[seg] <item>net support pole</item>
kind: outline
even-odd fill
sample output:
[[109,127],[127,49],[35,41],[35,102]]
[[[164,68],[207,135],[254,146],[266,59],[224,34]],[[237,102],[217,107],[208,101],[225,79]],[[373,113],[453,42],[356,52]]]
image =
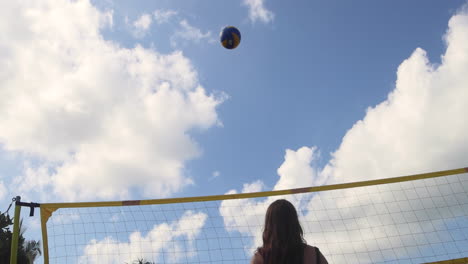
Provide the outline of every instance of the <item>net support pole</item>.
[[44,264],[49,264],[49,258],[48,243],[47,226],[47,222],[50,217],[52,214],[56,209],[44,208],[42,205],[40,208],[41,222],[42,240],[43,250]]
[[21,207],[20,202],[21,198],[22,197],[18,196],[15,198],[16,204],[15,202],[14,222],[12,239],[11,243],[11,247],[10,264],[16,264],[17,262],[18,245],[19,239],[19,231],[20,217]]

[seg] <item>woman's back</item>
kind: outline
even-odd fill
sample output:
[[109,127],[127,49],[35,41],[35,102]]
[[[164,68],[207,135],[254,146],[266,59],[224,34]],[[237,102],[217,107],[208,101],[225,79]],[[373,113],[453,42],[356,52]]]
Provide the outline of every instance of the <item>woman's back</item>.
[[[327,260],[325,258],[322,254],[317,248],[307,245],[304,248],[304,260],[303,264],[328,264]],[[250,263],[253,264],[267,264],[263,262],[265,261],[264,260],[260,253],[256,252],[252,258]]]
[[316,264],[314,263],[327,264],[326,260],[317,248],[312,247],[307,244],[303,236],[303,231],[299,221],[297,212],[293,204],[284,199],[278,199],[269,206],[265,215],[265,222],[262,237],[263,245],[258,248],[251,261],[251,264]]

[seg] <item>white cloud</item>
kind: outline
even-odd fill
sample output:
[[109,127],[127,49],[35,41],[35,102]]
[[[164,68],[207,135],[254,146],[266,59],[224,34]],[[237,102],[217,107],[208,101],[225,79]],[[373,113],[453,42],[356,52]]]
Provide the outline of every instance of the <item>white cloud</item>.
[[[262,201],[252,201],[251,199],[241,200],[227,200],[222,202],[220,208],[220,213],[223,217],[225,225],[228,231],[236,230],[244,234],[249,234],[256,238],[256,244],[261,241],[259,228],[263,222],[263,216],[269,204],[275,200],[286,197],[275,196],[267,198]],[[317,179],[317,174],[310,165],[314,158],[317,157],[316,148],[303,147],[296,151],[290,150],[286,150],[285,159],[283,163],[278,170],[279,179],[272,190],[280,190],[311,186]],[[262,181],[258,180],[251,183],[244,184],[241,193],[259,192],[265,189],[265,185]],[[237,190],[230,190],[227,194],[232,194],[237,193]],[[239,208],[242,208],[242,215],[240,218],[238,212]],[[296,201],[290,201],[300,206]],[[256,226],[256,230],[251,228]]]
[[[229,231],[237,231],[245,235],[253,238],[252,244],[245,244],[246,251],[250,253],[254,251],[261,243],[261,233],[264,219],[264,215],[268,206],[275,200],[284,198],[290,200],[298,209],[303,206],[300,199],[291,200],[292,197],[284,196],[274,196],[264,199],[257,200],[247,199],[226,200],[222,202],[219,210],[220,214],[223,218],[225,227]],[[301,147],[298,151],[286,150],[285,160],[278,170],[279,178],[273,190],[279,190],[311,186],[312,182],[315,182],[317,177],[316,172],[309,166],[313,159],[317,157],[316,148]],[[265,190],[265,186],[262,181],[258,180],[251,183],[244,184],[241,192],[246,193],[259,192]],[[311,196],[307,194],[301,195],[301,199],[306,199]],[[236,194],[237,190],[231,190],[226,194]],[[239,215],[239,210],[243,211]]]
[[[5,129],[0,130],[0,142],[6,151],[18,151],[39,162],[38,166],[26,166],[24,175],[14,183],[15,187],[34,192],[55,194],[66,200],[124,198],[129,196],[130,188],[150,197],[170,195],[191,183],[191,179],[184,175],[184,163],[199,156],[199,147],[190,135],[191,130],[205,130],[219,123],[215,108],[224,100],[208,94],[199,84],[196,71],[188,59],[180,52],[164,54],[137,46],[132,49],[125,49],[110,41],[104,40],[100,32],[102,28],[110,25],[109,14],[100,12],[87,1],[9,1],[0,11],[0,54],[2,58],[0,64],[0,121]],[[27,183],[28,178],[35,184]]]
[[278,168],[277,172],[280,177],[273,190],[289,189],[294,188],[305,187],[310,186],[317,181],[318,174],[317,171],[310,166],[311,162],[315,159],[317,155],[315,147],[311,148],[303,147],[295,151],[287,149],[285,154],[284,163]]
[[132,25],[133,27],[133,33],[135,37],[140,38],[144,37],[150,28],[152,21],[152,16],[149,14],[142,14],[138,19],[134,21]]
[[211,176],[208,180],[209,181],[213,180],[213,179],[217,178],[222,174],[218,171],[214,171]]
[[198,236],[206,221],[207,215],[203,213],[195,213],[192,211],[186,211],[179,220],[169,223],[164,223],[156,225],[145,235],[138,231],[131,233],[128,238],[128,242],[122,242],[112,237],[107,237],[101,240],[92,239],[84,249],[84,255],[79,259],[78,263],[133,263],[132,261],[143,258],[147,260],[156,259],[164,252],[168,262],[178,262],[184,257],[191,257],[195,254],[194,245],[194,239]]
[[212,43],[216,42],[214,38],[213,39],[212,34],[209,30],[205,33],[203,33],[200,29],[193,26],[189,24],[187,20],[186,21],[185,19],[180,21],[179,26],[180,24],[180,29],[178,30],[172,35],[171,40],[171,44],[174,48],[175,47],[182,41],[183,42],[188,42],[188,41],[192,42],[199,43],[202,41],[207,41],[208,43]]
[[464,135],[468,128],[468,122],[459,122],[468,111],[468,105],[464,103],[468,98],[466,90],[468,83],[468,39],[466,35],[468,31],[468,15],[460,14],[450,18],[447,40],[447,50],[442,59],[441,65],[437,67],[429,63],[425,51],[419,48],[414,51],[412,55],[399,66],[397,74],[396,88],[389,95],[387,100],[373,108],[369,108],[364,119],[359,121],[346,133],[338,150],[333,154],[333,158],[327,167],[326,172],[333,176],[330,181],[339,182],[354,180],[361,180],[365,177],[379,178],[425,171],[446,169],[465,166],[468,155],[468,138]]
[[0,181],[0,199],[2,199],[6,196],[7,192],[7,190],[5,186],[3,181]]
[[159,10],[155,10],[153,14],[156,22],[158,24],[168,23],[172,17],[176,16],[178,13],[178,12],[174,10],[170,10],[158,9]]
[[274,17],[274,13],[271,11],[265,8],[264,4],[265,0],[244,0],[243,4],[247,6],[249,10],[249,19],[250,19],[252,23],[259,21],[264,23],[268,23],[273,21]]
[[[256,246],[260,245],[261,239],[261,227],[263,223],[263,218],[258,216],[263,215],[266,209],[273,199],[274,198],[269,198],[264,201],[259,202],[251,199],[238,199],[222,201],[219,210],[220,215],[223,217],[224,225],[227,231],[231,232],[236,231],[244,235],[254,238],[252,242],[244,245],[245,250],[248,252],[252,252]],[[244,193],[258,192],[264,190],[264,183],[258,180],[250,184],[244,184],[241,192]],[[237,190],[231,190],[225,194],[236,194]]]
[[[396,86],[385,101],[368,110],[364,118],[356,123],[345,135],[339,148],[333,153],[332,158],[322,170],[313,165],[315,148],[302,147],[296,151],[288,150],[284,162],[278,170],[280,177],[275,187],[287,188],[298,187],[302,184],[340,183],[389,177],[454,168],[465,167],[468,159],[468,122],[463,122],[468,111],[468,91],[468,13],[462,12],[450,18],[448,31],[445,37],[447,49],[439,66],[430,64],[424,50],[418,48],[398,68]],[[466,190],[468,182],[453,177],[436,179],[432,181],[408,183],[406,189],[401,189],[399,185],[391,185],[325,192],[307,197],[288,196],[295,199],[295,205],[301,207],[307,202],[302,220],[308,222],[304,227],[310,231],[306,237],[309,242],[318,245],[326,254],[333,256],[332,263],[345,263],[345,253],[349,261],[357,263],[374,262],[395,258],[395,254],[401,258],[432,254],[432,249],[424,248],[428,239],[433,244],[448,242],[444,237],[452,237],[446,221],[455,221],[466,212],[467,197],[455,195]],[[243,219],[231,215],[227,210],[236,210],[226,202],[220,208],[227,230],[243,232],[255,238],[254,244],[258,246],[261,225],[250,229],[241,228]],[[263,216],[265,212],[263,208],[276,198],[271,197],[262,201],[239,200],[235,206],[244,210],[257,210],[256,216],[249,215],[241,218],[253,219]]]
[[26,161],[23,168],[23,175],[20,177],[14,177],[12,184],[17,192],[22,194],[22,199],[26,201],[33,200],[34,195],[38,195],[35,197],[41,201],[45,201],[50,200],[53,190],[51,180],[52,182],[51,172],[49,168],[45,166],[41,166],[35,169],[30,163]]

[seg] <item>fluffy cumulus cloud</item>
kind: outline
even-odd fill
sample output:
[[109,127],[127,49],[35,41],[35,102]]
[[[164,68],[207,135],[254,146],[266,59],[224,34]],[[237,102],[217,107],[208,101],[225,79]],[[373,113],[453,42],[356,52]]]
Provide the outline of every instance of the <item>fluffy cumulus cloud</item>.
[[134,21],[132,25],[133,27],[133,33],[135,37],[140,38],[145,36],[151,25],[152,21],[152,16],[149,14],[142,14],[139,18]]
[[194,130],[205,130],[219,123],[215,108],[222,102],[222,98],[208,94],[198,82],[197,73],[188,59],[180,52],[165,54],[138,46],[128,49],[102,38],[101,30],[111,24],[109,13],[100,12],[86,0],[72,1],[60,0],[46,1],[8,1],[0,10],[0,57],[0,121],[4,129],[0,129],[0,144],[5,151],[20,153],[34,161],[31,166],[26,163],[24,175],[12,184],[23,193],[33,191],[56,195],[67,200],[124,198],[129,196],[131,189],[151,197],[166,196],[191,183],[191,179],[184,175],[184,165],[186,161],[196,158],[201,151],[189,133]]
[[[261,244],[261,228],[263,224],[263,216],[269,204],[278,199],[289,197],[273,196],[259,201],[250,199],[242,200],[227,200],[222,202],[220,206],[220,214],[223,218],[224,224],[227,230],[231,232],[237,231],[244,235],[252,238],[252,242],[245,245],[245,249],[249,252],[253,252],[253,250]],[[316,148],[301,147],[298,151],[286,150],[285,160],[278,170],[280,178],[272,190],[279,190],[303,187],[312,185],[316,178],[316,172],[309,165],[317,155]],[[244,184],[241,193],[248,193],[264,191],[266,188],[262,181],[258,180],[251,183]],[[302,199],[306,200],[311,195],[301,195],[301,199],[298,199],[290,200],[297,208],[303,207]],[[236,194],[237,190],[231,190],[226,194]],[[238,214],[241,209],[242,214]]]
[[84,255],[79,258],[78,263],[134,263],[132,262],[139,259],[152,260],[158,260],[164,253],[164,258],[171,263],[177,263],[184,259],[192,257],[197,253],[194,249],[194,242],[204,225],[208,215],[201,213],[196,213],[192,211],[186,211],[178,220],[168,223],[164,223],[156,225],[146,234],[136,231],[130,234],[127,242],[118,241],[115,237],[106,237],[100,240],[93,239],[84,247]]
[[264,5],[265,0],[243,0],[243,4],[248,7],[249,17],[250,21],[253,23],[257,21],[263,22],[264,23],[268,23],[273,21],[274,17],[274,13],[266,8]]
[[171,36],[171,45],[176,48],[179,44],[184,43],[190,42],[199,43],[202,41],[206,41],[210,43],[216,42],[213,37],[211,31],[208,31],[204,33],[198,28],[190,24],[187,20],[183,19],[179,23],[180,28]]
[[[468,159],[468,123],[463,121],[468,111],[468,94],[466,90],[468,86],[468,15],[466,11],[461,11],[450,19],[445,39],[447,47],[440,65],[430,64],[424,49],[418,48],[398,68],[395,88],[384,102],[368,109],[364,118],[356,122],[343,138],[342,143],[324,168],[318,168],[313,164],[315,147],[286,151],[285,161],[278,170],[280,177],[275,187],[287,188],[358,181],[455,168],[465,167]],[[468,182],[457,176],[404,184],[326,192],[298,198],[290,197],[302,213],[301,218],[306,229],[308,241],[319,246],[331,258],[333,263],[344,263],[348,260],[357,263],[388,261],[399,258],[405,258],[423,262],[429,258],[446,257],[463,250],[453,240],[459,240],[456,227],[466,220],[466,193]],[[258,247],[261,225],[254,229],[246,230],[241,228],[240,219],[235,219],[228,213],[229,203],[225,202],[220,209],[228,230],[244,232],[255,238],[254,242]],[[259,212],[251,219],[264,216],[264,208],[275,198],[271,198],[258,202],[238,201],[235,206],[244,210],[248,207]]]
[[[233,200],[226,200],[222,202],[219,208],[219,212],[223,219],[226,230],[230,232],[239,232],[244,236],[253,238],[251,242],[244,245],[245,250],[250,253],[252,253],[256,246],[261,245],[261,230],[260,228],[263,223],[263,219],[259,215],[266,211],[266,209],[270,202],[274,199],[269,197],[266,201],[242,200],[237,199]],[[264,184],[260,181],[256,181],[249,184],[244,184],[241,192],[243,193],[258,192],[264,190]],[[226,194],[236,194],[237,190],[231,190]]]
[[303,186],[310,186],[317,182],[318,178],[317,175],[317,171],[313,169],[310,165],[314,159],[316,159],[318,154],[315,147],[311,148],[307,147],[302,147],[296,151],[292,150],[286,150],[286,154],[284,158],[284,163],[278,168],[277,172],[280,177],[274,188],[274,190],[288,189],[293,188],[297,188]]

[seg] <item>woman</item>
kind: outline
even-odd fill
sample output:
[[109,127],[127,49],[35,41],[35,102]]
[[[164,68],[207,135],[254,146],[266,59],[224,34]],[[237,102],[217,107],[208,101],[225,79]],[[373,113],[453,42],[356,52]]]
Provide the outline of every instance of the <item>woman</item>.
[[303,231],[299,222],[297,213],[293,205],[286,200],[282,199],[272,203],[267,210],[265,218],[265,224],[263,234],[263,246],[258,248],[251,260],[251,264],[314,264],[318,263],[323,264],[329,263],[317,248],[307,245],[303,237]]

